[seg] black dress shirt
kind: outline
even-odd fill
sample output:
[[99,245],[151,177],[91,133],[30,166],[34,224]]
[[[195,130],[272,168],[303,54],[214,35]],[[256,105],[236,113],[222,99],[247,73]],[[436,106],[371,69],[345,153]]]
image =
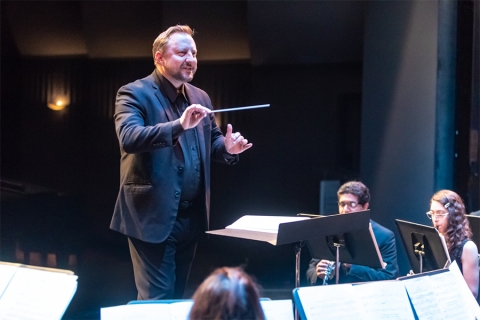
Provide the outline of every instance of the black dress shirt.
[[[183,168],[178,168],[179,172],[184,174],[183,183],[180,198],[181,201],[193,201],[199,194],[202,181],[202,169],[197,129],[196,127],[184,131],[182,126],[173,132],[174,138],[178,138],[178,143],[174,146],[176,155],[179,161],[183,163]],[[159,72],[159,77],[161,84],[160,89],[164,95],[168,97],[168,101],[178,120],[180,118],[185,109],[190,105],[183,84],[178,90],[164,77]]]

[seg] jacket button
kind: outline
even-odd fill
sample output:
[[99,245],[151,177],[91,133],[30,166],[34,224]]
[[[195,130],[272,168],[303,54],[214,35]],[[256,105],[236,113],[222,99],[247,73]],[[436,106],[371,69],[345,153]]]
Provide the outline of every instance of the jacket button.
[[175,193],[175,198],[179,198],[180,193],[177,191]]
[[179,167],[178,169],[179,173],[183,173],[184,168],[183,167]]

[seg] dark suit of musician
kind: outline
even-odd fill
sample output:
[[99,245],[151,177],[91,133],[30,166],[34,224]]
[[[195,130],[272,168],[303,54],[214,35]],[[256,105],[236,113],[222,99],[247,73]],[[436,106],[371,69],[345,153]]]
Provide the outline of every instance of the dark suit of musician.
[[[398,271],[396,245],[394,235],[392,231],[371,220],[372,227],[383,261],[386,265],[385,269],[379,268],[376,269],[365,266],[355,265],[351,265],[348,271],[342,267],[340,270],[339,283],[345,283],[362,282],[380,280],[391,280],[398,277]],[[310,284],[316,284],[317,282],[316,266],[320,261],[320,259],[312,259],[307,272],[307,278]],[[327,282],[330,283],[335,283],[335,276]]]
[[[396,249],[395,238],[393,232],[371,220],[372,227],[383,262],[387,264],[385,268],[374,269],[369,267],[342,263],[339,270],[339,283],[362,282],[366,281],[395,279],[398,275],[397,254]],[[368,209],[370,201],[370,193],[368,187],[359,181],[350,181],[343,184],[337,192],[339,214],[349,214]],[[327,260],[312,259],[306,274],[310,284],[316,284],[318,278],[323,280],[328,273],[330,276],[328,283],[333,282],[334,275],[338,270],[333,270],[333,272],[329,274],[329,264],[334,263]]]
[[210,195],[210,160],[233,164],[238,160],[238,154],[253,146],[238,132],[233,133],[230,124],[224,137],[216,124],[210,99],[205,92],[189,84],[197,68],[197,51],[192,30],[187,26],[176,25],[161,33],[154,42],[152,51],[156,68],[150,76],[126,85],[118,90],[115,113],[115,125],[121,151],[120,172],[120,188],[110,228],[127,235],[139,299],[163,299],[182,298],[200,234],[208,227]]

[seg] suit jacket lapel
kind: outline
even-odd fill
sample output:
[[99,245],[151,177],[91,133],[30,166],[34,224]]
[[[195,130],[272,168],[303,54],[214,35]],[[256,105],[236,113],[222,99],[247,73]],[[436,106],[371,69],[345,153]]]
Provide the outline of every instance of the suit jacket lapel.
[[[154,83],[153,81],[152,86],[154,89],[155,94],[158,99],[160,103],[160,108],[161,110],[162,108],[166,115],[168,121],[173,121],[177,118],[176,117],[173,110],[170,106],[165,97],[162,93],[160,89],[160,80],[158,77],[157,70],[154,70],[153,74]],[[178,139],[177,141],[179,144],[182,150],[183,155],[184,159],[187,156],[185,147],[183,144],[182,139]]]
[[154,70],[152,74],[154,81],[152,84],[152,86],[154,89],[155,94],[159,101],[161,107],[166,114],[167,118],[169,121],[173,121],[175,118],[172,108],[170,108],[168,103],[162,93],[160,89],[160,81],[156,72],[158,71]]

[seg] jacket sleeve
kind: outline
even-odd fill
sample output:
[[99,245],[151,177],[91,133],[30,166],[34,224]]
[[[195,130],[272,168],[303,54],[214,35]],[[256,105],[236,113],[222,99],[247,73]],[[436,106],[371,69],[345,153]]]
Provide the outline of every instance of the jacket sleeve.
[[183,133],[179,119],[173,121],[169,121],[154,113],[153,108],[154,103],[151,96],[136,83],[132,83],[119,89],[117,95],[114,118],[117,135],[121,148],[127,153],[137,153],[146,152],[165,147],[170,147],[176,143],[179,134]]
[[[236,164],[239,160],[239,156],[230,154],[226,151],[225,146],[225,138],[221,131],[218,127],[216,123],[214,114],[210,114],[211,127],[211,146],[212,144],[211,153],[211,159],[216,162],[232,165]],[[210,109],[212,109],[211,102],[210,98],[206,94],[206,98],[208,101],[208,105]]]
[[393,232],[389,231],[385,239],[382,243],[379,243],[379,247],[383,262],[386,263],[386,267],[377,269],[364,266],[352,265],[349,271],[341,273],[339,277],[345,277],[344,282],[360,282],[364,281],[387,280],[391,280],[398,277],[398,273],[397,256],[395,238]]
[[320,259],[311,259],[308,270],[307,269],[306,276],[309,284],[314,285],[315,285],[317,281],[316,266],[320,261]]

